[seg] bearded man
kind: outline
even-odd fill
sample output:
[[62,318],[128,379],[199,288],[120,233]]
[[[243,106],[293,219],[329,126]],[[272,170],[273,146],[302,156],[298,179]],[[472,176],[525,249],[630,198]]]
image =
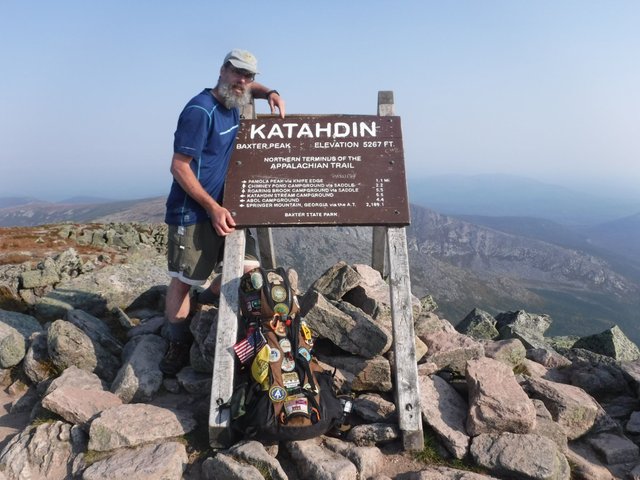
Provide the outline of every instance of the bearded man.
[[[188,102],[180,115],[174,138],[174,151],[171,164],[173,181],[166,205],[165,221],[169,227],[168,263],[171,280],[167,290],[165,312],[168,325],[169,348],[159,366],[166,375],[174,375],[188,363],[192,338],[189,328],[189,315],[191,308],[190,288],[205,284],[221,256],[225,237],[235,229],[235,223],[229,211],[221,205],[225,179],[240,122],[239,109],[253,98],[267,99],[272,113],[279,112],[281,119],[285,114],[285,104],[278,92],[253,81],[258,71],[256,57],[247,51],[234,49],[224,59],[217,85],[213,89],[207,88]],[[247,243],[245,271],[259,266],[255,249],[255,243],[251,237]],[[214,282],[202,296],[219,297],[220,282]]]

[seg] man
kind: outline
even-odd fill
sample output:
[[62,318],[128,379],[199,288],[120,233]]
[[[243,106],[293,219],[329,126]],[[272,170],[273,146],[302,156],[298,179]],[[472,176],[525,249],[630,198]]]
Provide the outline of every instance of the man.
[[[234,231],[235,223],[229,211],[221,205],[224,183],[240,120],[239,109],[253,98],[267,99],[273,114],[278,110],[281,118],[285,117],[285,104],[278,92],[253,81],[258,73],[256,57],[247,51],[234,49],[225,56],[216,87],[206,89],[189,101],[180,115],[174,138],[174,152],[171,164],[171,172],[174,178],[166,206],[165,220],[169,227],[168,264],[171,280],[167,291],[165,313],[168,322],[169,348],[159,366],[166,375],[174,375],[188,363],[192,338],[189,328],[189,313],[191,308],[190,287],[204,285],[221,256],[225,236]],[[245,271],[258,266],[253,238],[249,238],[247,244],[248,255],[245,261]],[[220,282],[213,282],[209,290],[202,295],[210,298],[219,296]]]

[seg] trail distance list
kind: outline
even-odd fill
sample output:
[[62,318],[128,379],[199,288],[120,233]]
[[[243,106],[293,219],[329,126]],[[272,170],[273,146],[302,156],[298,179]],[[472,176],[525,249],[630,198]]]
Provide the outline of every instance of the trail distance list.
[[307,225],[379,225],[404,226],[410,223],[407,195],[400,118],[396,117],[338,115],[334,116],[294,116],[283,119],[272,117],[254,120],[243,120],[228,172],[223,203],[231,212],[239,227]]

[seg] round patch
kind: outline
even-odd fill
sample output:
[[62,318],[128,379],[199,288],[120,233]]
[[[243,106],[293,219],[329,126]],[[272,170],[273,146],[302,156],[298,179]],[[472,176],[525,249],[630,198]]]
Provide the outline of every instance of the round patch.
[[282,361],[281,366],[281,370],[285,372],[290,372],[294,370],[295,368],[295,362],[292,358],[284,357]]
[[291,343],[289,339],[285,338],[284,338],[279,341],[280,350],[281,349],[283,353],[286,353],[291,352]]
[[271,295],[273,300],[276,302],[282,302],[286,300],[287,298],[287,292],[285,288],[281,286],[274,286],[271,291]]
[[286,304],[282,303],[277,303],[273,308],[274,312],[282,316],[286,316],[289,312],[289,308]]
[[269,391],[269,398],[274,402],[280,402],[284,401],[287,395],[286,390],[282,387],[276,385],[276,386],[271,387]]
[[253,286],[255,290],[259,290],[262,288],[263,284],[263,279],[262,275],[258,272],[253,272],[250,277],[252,286]]
[[277,336],[281,337],[285,337],[287,333],[286,331],[286,327],[285,323],[282,322],[278,322],[276,326],[274,331]]
[[298,353],[303,357],[309,362],[311,361],[311,355],[309,351],[305,348],[299,348]]
[[276,362],[280,360],[281,356],[280,350],[276,348],[274,348],[270,350],[269,362]]

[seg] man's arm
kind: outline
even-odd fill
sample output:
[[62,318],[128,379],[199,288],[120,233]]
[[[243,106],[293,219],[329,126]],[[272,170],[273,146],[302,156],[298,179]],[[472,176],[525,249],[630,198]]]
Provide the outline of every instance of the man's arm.
[[187,194],[204,208],[208,212],[213,226],[217,234],[221,236],[225,236],[235,230],[235,223],[229,211],[216,202],[203,188],[191,169],[190,163],[193,158],[179,153],[174,153],[172,159],[170,171],[174,178]]
[[265,99],[268,101],[272,114],[276,114],[276,109],[278,110],[281,118],[285,119],[285,101],[282,99],[277,91],[271,90],[265,86],[257,82],[253,82],[251,86],[252,97],[259,99]]

